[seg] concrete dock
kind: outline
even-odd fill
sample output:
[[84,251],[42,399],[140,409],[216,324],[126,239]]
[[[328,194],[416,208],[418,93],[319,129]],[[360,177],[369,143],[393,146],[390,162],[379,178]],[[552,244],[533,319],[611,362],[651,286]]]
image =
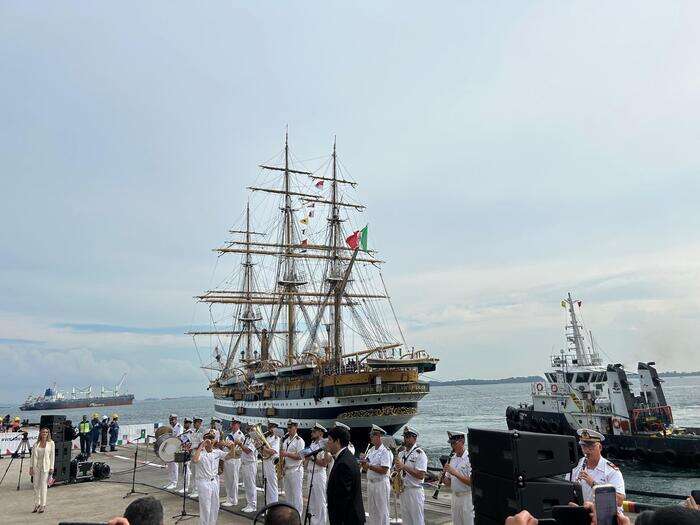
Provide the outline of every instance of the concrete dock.
[[[56,524],[62,522],[106,522],[113,517],[121,516],[128,503],[141,496],[137,494],[124,497],[131,489],[134,446],[119,447],[116,452],[96,453],[91,456],[90,461],[102,461],[110,465],[112,473],[108,480],[55,485],[48,490],[46,513],[33,514],[33,491],[28,472],[29,468],[28,458],[24,459],[19,492],[17,488],[20,459],[15,458],[0,488],[0,512],[3,517],[3,522],[19,524]],[[174,491],[167,491],[161,488],[168,481],[163,463],[154,455],[150,447],[139,445],[135,490],[145,492],[161,501],[164,507],[165,524],[173,524],[182,511],[182,495]],[[426,523],[437,524],[450,523],[449,491],[445,490],[437,501],[431,498],[433,489],[426,489]],[[221,507],[218,523],[227,524],[251,523],[253,516],[244,514],[240,511],[245,505],[245,497],[241,486],[239,490],[239,505],[235,507]],[[198,501],[187,498],[186,503],[187,513],[198,514]],[[9,456],[0,460],[0,478],[11,463]],[[391,501],[391,515],[393,519],[399,508],[399,503]],[[259,487],[258,494],[258,509],[264,505],[264,495]],[[198,523],[198,518],[190,518],[183,523]],[[225,488],[221,487],[221,502],[225,501]],[[363,476],[363,492],[366,500],[365,481]]]

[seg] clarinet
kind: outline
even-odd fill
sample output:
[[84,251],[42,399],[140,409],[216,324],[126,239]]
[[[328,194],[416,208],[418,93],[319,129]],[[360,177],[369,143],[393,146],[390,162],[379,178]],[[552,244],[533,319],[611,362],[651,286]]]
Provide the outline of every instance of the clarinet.
[[[444,481],[444,480],[446,473],[447,472],[443,471],[438,483],[438,484],[433,494],[433,499],[438,499],[439,492]],[[454,450],[450,454],[446,464],[448,464],[455,454]]]
[[582,473],[585,472],[587,465],[587,457],[584,457],[581,470],[578,475],[576,480],[577,482],[580,481]]

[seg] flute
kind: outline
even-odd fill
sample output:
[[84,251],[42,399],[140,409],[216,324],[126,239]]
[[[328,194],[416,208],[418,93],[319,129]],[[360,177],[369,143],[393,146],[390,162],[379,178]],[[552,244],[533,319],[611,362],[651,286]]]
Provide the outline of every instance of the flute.
[[[437,486],[433,494],[433,499],[438,499],[438,495],[442,485],[443,484],[446,473],[447,472],[443,470],[443,472],[440,478]],[[456,452],[452,451],[449,456],[447,461],[446,464],[449,464],[450,461],[455,454],[455,453]]]

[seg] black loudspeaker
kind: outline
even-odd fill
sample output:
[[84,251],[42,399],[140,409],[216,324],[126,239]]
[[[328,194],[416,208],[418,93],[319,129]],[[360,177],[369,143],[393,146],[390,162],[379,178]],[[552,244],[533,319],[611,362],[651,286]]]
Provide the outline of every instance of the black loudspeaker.
[[578,463],[578,449],[575,437],[516,431],[504,431],[469,429],[468,448],[472,469],[515,480],[526,480],[570,472]]
[[63,442],[59,443],[55,442],[55,448],[54,473],[54,478],[56,482],[68,482],[70,479],[70,471],[72,455],[72,442]]
[[66,419],[64,423],[63,430],[63,441],[70,442],[76,437],[74,428],[71,420]]
[[64,442],[64,437],[66,417],[65,415],[42,415],[40,419],[40,428],[47,428],[50,430],[52,439],[55,442]]
[[517,481],[478,471],[472,472],[472,495],[475,513],[503,523],[507,517],[516,514],[525,508],[534,516],[540,518],[551,517],[553,507],[557,505],[566,505],[572,501],[580,501],[581,495],[581,488],[579,484],[574,484],[560,479],[548,478],[540,478],[529,481]]

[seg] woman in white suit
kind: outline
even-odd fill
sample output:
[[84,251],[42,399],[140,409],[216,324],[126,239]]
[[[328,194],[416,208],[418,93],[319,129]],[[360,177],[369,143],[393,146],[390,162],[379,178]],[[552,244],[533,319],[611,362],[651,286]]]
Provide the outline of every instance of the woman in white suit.
[[49,480],[52,478],[54,469],[55,445],[51,438],[49,429],[43,427],[40,431],[38,440],[32,451],[29,474],[33,477],[34,497],[35,506],[33,512],[44,513],[46,506],[47,491]]

